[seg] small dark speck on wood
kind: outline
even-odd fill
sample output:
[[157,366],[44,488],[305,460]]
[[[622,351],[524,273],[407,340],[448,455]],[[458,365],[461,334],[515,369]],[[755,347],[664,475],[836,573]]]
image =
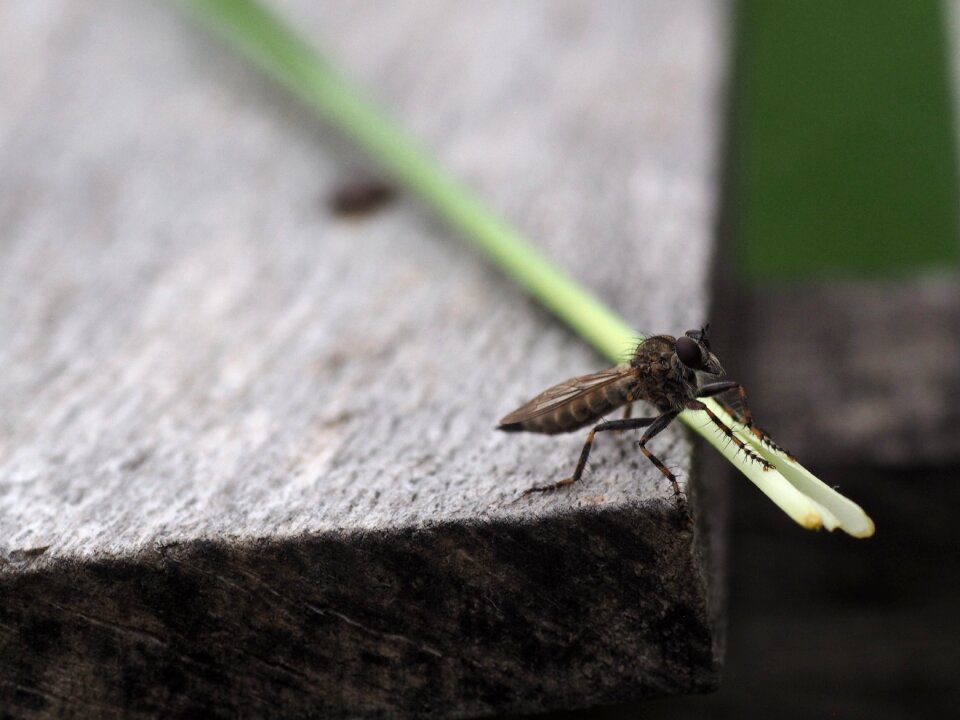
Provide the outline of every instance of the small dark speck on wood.
[[346,182],[333,190],[328,199],[328,206],[335,215],[342,218],[358,218],[369,215],[383,208],[392,202],[397,196],[397,189],[385,180],[377,179],[365,179],[354,181]]

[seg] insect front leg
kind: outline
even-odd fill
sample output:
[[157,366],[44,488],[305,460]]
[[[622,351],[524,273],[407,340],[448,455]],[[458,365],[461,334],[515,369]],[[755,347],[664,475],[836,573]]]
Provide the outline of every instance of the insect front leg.
[[558,482],[542,486],[534,486],[524,492],[524,496],[537,492],[549,492],[570,485],[578,481],[581,477],[586,465],[596,433],[607,431],[618,431],[636,429],[656,423],[662,416],[651,418],[633,418],[603,422],[595,426],[588,434],[573,475]]
[[719,417],[706,405],[698,400],[687,400],[686,408],[692,410],[705,412],[713,423],[750,459],[762,465],[764,470],[774,469],[776,467],[755,453],[735,434],[731,428],[721,421]]
[[[698,389],[697,397],[701,398],[717,396],[717,401],[732,418],[746,426],[759,441],[766,444],[775,450],[784,454],[793,461],[794,459],[791,453],[776,443],[766,431],[753,423],[752,416],[747,400],[745,388],[739,383],[735,381],[723,381],[703,385]],[[722,397],[723,393],[734,390],[738,390],[740,406],[739,411],[729,402]]]

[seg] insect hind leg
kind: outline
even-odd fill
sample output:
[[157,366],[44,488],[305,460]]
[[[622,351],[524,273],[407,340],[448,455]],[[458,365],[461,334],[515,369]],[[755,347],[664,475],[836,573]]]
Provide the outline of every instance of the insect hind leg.
[[579,481],[585,469],[595,436],[598,432],[631,430],[655,424],[662,416],[647,418],[628,418],[604,422],[597,425],[589,432],[583,447],[575,469],[573,475],[558,482],[541,486],[535,486],[526,490],[522,495],[527,496],[533,493],[553,491],[567,486]]

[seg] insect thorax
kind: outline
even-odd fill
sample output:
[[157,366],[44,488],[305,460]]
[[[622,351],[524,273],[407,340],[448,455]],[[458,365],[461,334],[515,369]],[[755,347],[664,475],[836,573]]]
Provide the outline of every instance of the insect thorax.
[[675,338],[664,335],[649,337],[639,344],[631,361],[631,365],[637,370],[639,395],[645,400],[661,410],[681,408],[687,400],[695,396],[697,384],[695,373],[684,367],[677,358],[675,351]]

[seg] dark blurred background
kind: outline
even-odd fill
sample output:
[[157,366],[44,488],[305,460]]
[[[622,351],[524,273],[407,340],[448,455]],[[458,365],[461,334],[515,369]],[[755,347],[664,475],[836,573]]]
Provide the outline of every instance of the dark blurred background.
[[742,477],[731,475],[728,653],[722,689],[711,695],[658,700],[640,706],[574,713],[569,717],[726,718],[910,718],[954,715],[960,699],[956,686],[960,675],[960,557],[953,513],[960,505],[960,318],[956,100],[954,7],[934,2],[742,0],[735,6],[736,51],[722,259],[713,318],[729,372],[746,384],[759,421],[826,482],[860,503],[876,521],[877,535],[868,541],[798,529]]
[[745,380],[762,421],[820,477],[863,505],[877,523],[877,536],[867,541],[801,531],[776,511],[748,482],[732,477],[728,655],[723,687],[714,695],[653,702],[642,710],[647,717],[907,718],[954,714],[960,695],[955,687],[960,673],[960,556],[952,514],[960,504],[960,366],[957,361],[960,315],[957,270],[960,239],[954,79],[950,8],[937,2],[802,2],[745,0],[737,4],[735,82],[726,224],[728,262],[717,298],[724,338],[736,351],[729,365]]

